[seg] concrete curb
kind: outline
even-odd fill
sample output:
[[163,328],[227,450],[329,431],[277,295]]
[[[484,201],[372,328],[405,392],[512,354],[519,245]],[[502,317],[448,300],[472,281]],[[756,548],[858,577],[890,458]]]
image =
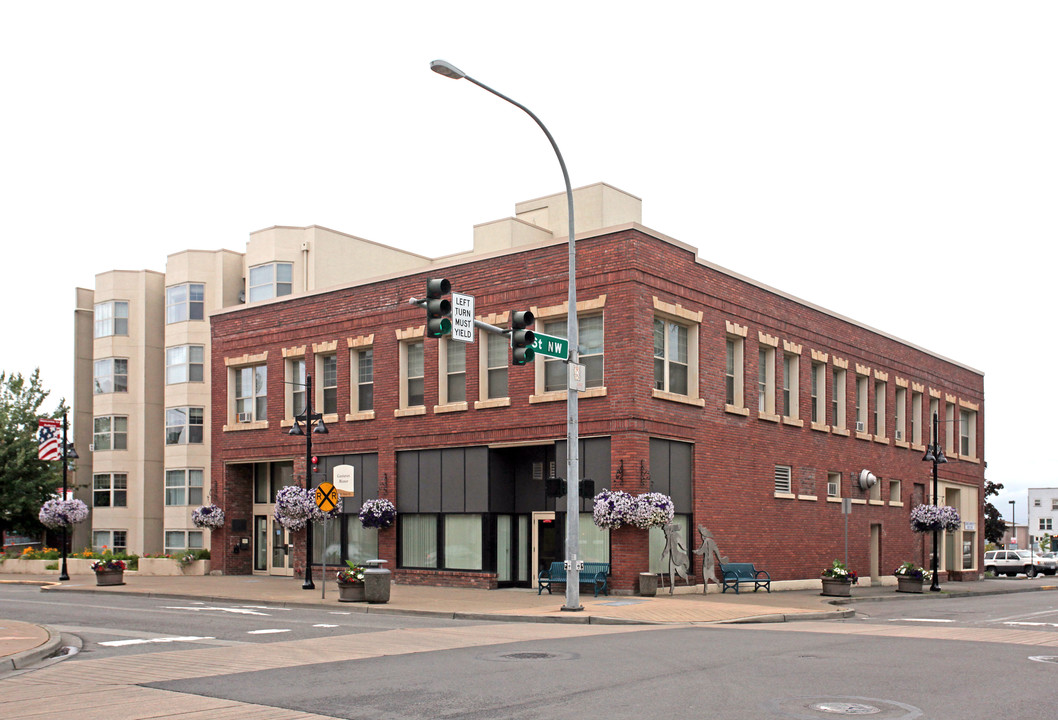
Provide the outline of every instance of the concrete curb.
[[37,625],[48,633],[48,639],[42,644],[34,648],[0,659],[0,670],[20,670],[33,666],[58,651],[62,643],[61,633],[46,625]]

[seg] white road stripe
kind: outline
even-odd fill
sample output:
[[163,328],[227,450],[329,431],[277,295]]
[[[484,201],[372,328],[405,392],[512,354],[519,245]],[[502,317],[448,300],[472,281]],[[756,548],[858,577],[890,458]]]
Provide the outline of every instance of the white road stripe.
[[912,618],[894,618],[889,620],[892,622],[925,622],[948,623],[954,622],[953,620],[949,619]]
[[336,624],[335,624],[314,624],[313,627],[324,628],[335,628],[340,626]]
[[264,616],[268,616],[267,613],[258,612],[251,609],[227,607],[214,607],[210,606],[198,607],[182,607],[166,606],[165,609],[174,610],[205,611],[212,611],[229,612],[237,614]]
[[283,633],[290,632],[290,629],[262,629],[260,630],[247,631],[247,634],[270,634]]
[[214,640],[214,637],[183,636],[181,637],[166,637],[142,639],[134,639],[110,641],[99,642],[98,645],[109,647],[116,647],[154,643],[191,642],[206,640]]

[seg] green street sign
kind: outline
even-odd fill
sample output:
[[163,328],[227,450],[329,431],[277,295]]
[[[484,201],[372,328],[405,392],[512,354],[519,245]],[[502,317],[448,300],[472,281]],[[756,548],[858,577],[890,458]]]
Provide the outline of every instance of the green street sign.
[[537,354],[563,359],[564,360],[568,358],[569,348],[567,339],[538,332],[535,332],[535,340],[532,346],[532,350]]

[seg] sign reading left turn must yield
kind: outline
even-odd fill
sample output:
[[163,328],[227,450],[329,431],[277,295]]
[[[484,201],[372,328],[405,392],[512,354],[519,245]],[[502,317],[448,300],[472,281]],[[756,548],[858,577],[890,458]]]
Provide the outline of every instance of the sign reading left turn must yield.
[[336,488],[329,482],[323,482],[315,488],[315,501],[318,508],[323,512],[330,512],[334,511],[341,501],[340,497]]

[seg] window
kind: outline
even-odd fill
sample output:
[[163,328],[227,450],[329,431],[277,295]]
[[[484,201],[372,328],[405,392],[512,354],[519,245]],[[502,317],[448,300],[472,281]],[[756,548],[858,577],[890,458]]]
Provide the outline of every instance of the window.
[[821,362],[813,362],[811,372],[811,421],[813,425],[826,425],[826,364]]
[[830,497],[837,498],[841,496],[840,490],[841,488],[841,472],[827,472],[827,496]]
[[102,394],[116,392],[128,392],[128,360],[124,358],[109,358],[101,360],[94,361],[94,394]]
[[767,346],[760,346],[758,353],[758,414],[771,416],[775,415],[775,348]]
[[166,470],[165,475],[165,506],[201,505],[203,496],[203,469],[182,469],[180,470]]
[[960,413],[959,431],[960,435],[960,447],[959,452],[960,456],[968,458],[976,458],[976,445],[977,413],[971,410],[963,409]]
[[249,301],[254,302],[292,294],[292,283],[293,267],[292,263],[280,263],[261,265],[250,269],[249,284]]
[[923,410],[922,401],[922,392],[913,390],[911,404],[911,440],[912,444],[921,446],[923,444],[922,431],[922,414]]
[[285,385],[287,390],[287,417],[295,417],[304,413],[306,408],[307,391],[306,376],[306,363],[304,357],[300,358],[289,358],[286,362],[287,376]]
[[402,397],[401,407],[406,408],[423,406],[425,401],[424,396],[424,344],[422,340],[402,343],[401,350],[404,355]]
[[187,551],[193,551],[203,548],[203,532],[199,530],[164,530],[164,553],[171,555],[180,555]]
[[898,387],[895,392],[895,438],[897,441],[906,442],[908,437],[907,434],[906,415],[907,391],[905,387]]
[[936,429],[938,434],[937,438],[933,438],[934,426],[934,417],[939,417],[939,400],[931,397],[929,405],[929,414],[927,420],[927,443],[931,443],[935,441],[939,442],[939,435],[941,428],[939,421]]
[[437,549],[437,526],[438,516],[433,514],[403,514],[398,516],[401,535],[401,567],[410,568],[434,568],[438,567]]
[[742,337],[729,335],[726,339],[725,380],[725,404],[738,408],[745,408],[744,387],[744,349],[745,343]]
[[1040,507],[1041,505],[1041,501],[1039,498],[1035,498],[1033,502],[1034,503],[1034,507]]
[[797,419],[799,415],[799,356],[791,353],[784,353],[783,358],[784,377],[783,396],[783,409],[787,419]]
[[508,396],[508,340],[506,336],[487,333],[487,385],[486,390],[488,399],[504,398]]
[[202,382],[204,377],[204,347],[200,345],[187,345],[168,348],[166,350],[166,384],[172,384],[188,382]]
[[204,407],[179,407],[166,409],[166,445],[199,444],[203,443]]
[[[604,387],[603,359],[604,345],[603,315],[593,315],[585,317],[578,316],[578,330],[580,354],[579,361],[585,368],[585,388]],[[544,360],[544,392],[565,391],[567,384],[567,363],[562,359],[537,354],[537,361]],[[556,318],[543,323],[542,333],[567,339],[567,318]]]
[[856,382],[855,412],[856,414],[856,433],[867,433],[868,393],[868,378],[864,375],[857,375]]
[[123,473],[103,474],[93,474],[93,507],[127,507],[127,474]]
[[[664,528],[654,526],[648,530],[649,572],[667,574],[669,570],[667,558],[663,554],[666,543]],[[683,546],[687,548],[691,548],[692,517],[688,514],[675,513],[673,523],[679,525],[678,537],[682,540]]]
[[792,493],[792,468],[789,466],[775,466],[774,477],[774,489],[775,493],[784,494],[788,494]]
[[235,409],[237,422],[245,422],[264,421],[267,417],[267,365],[256,365],[235,369]]
[[688,374],[689,355],[688,350],[688,328],[671,321],[655,317],[654,322],[654,389],[678,395],[689,395]]
[[466,343],[448,337],[443,341],[444,363],[444,374],[442,380],[441,389],[444,394],[440,399],[441,404],[454,403],[461,403],[466,401]]
[[338,384],[337,355],[329,354],[317,358],[319,383],[319,394],[321,401],[322,414],[337,414]]
[[[1052,505],[1051,503],[1052,510],[1058,510],[1058,499],[1052,499]],[[1039,503],[1037,499],[1037,507]]]
[[94,305],[94,337],[99,338],[113,336],[128,336],[129,305],[128,301],[110,301]]
[[876,379],[874,387],[875,398],[874,429],[876,437],[882,438],[886,437],[886,398],[887,382]]
[[1039,518],[1039,530],[1052,530],[1052,518]]
[[93,550],[98,553],[102,553],[105,548],[116,554],[121,554],[127,551],[127,530],[93,530],[92,539]]
[[127,450],[127,432],[128,418],[124,416],[101,416],[94,418],[93,451],[120,450]]
[[901,480],[889,480],[889,502],[892,504],[896,504],[901,502]]
[[946,454],[951,455],[955,452],[954,444],[955,432],[956,430],[954,426],[955,420],[955,406],[947,402],[945,406],[944,422],[945,450]]
[[166,291],[166,324],[192,320],[204,320],[204,285],[199,283],[188,283],[169,287]]
[[353,351],[353,369],[352,376],[357,380],[352,386],[356,394],[352,404],[357,412],[367,412],[373,410],[373,348],[366,348]]
[[832,371],[833,385],[833,397],[831,402],[832,408],[831,407],[832,420],[834,427],[841,430],[847,430],[846,415],[847,400],[846,397],[846,381],[847,371],[843,368],[835,366]]
[[444,518],[444,567],[452,569],[481,570],[483,557],[483,527],[482,516],[478,514],[446,514]]

